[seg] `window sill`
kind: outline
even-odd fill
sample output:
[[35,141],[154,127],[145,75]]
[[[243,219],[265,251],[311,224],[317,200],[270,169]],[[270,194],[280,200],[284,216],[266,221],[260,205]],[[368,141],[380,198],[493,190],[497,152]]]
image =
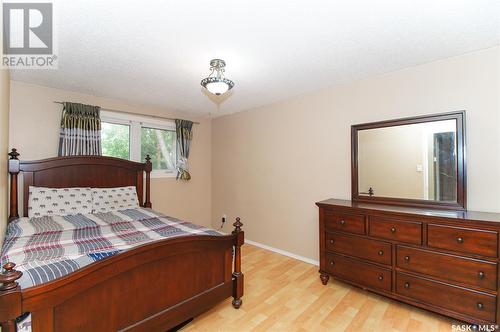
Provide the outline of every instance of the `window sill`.
[[176,176],[176,172],[155,171],[154,171],[151,172],[151,177],[152,179],[159,178],[175,178]]

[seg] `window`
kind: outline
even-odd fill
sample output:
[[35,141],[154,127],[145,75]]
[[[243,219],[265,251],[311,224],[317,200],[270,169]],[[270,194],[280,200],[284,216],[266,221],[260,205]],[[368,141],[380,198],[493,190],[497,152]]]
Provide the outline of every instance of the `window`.
[[146,155],[150,154],[153,170],[152,175],[156,177],[169,176],[175,176],[177,157],[175,123],[171,121],[129,114],[120,113],[108,111],[101,111],[102,128],[101,133],[103,155],[136,161],[140,162],[144,162]]

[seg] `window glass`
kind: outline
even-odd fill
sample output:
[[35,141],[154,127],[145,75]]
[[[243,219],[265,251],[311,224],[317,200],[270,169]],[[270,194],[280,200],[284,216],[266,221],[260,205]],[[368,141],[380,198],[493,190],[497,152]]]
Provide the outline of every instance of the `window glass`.
[[176,164],[176,148],[175,131],[154,128],[142,127],[141,130],[141,160],[145,160],[146,155],[150,154],[153,170],[163,170],[174,171]]
[[126,125],[103,122],[101,124],[101,134],[102,154],[105,156],[115,157],[125,159],[130,159],[130,126]]

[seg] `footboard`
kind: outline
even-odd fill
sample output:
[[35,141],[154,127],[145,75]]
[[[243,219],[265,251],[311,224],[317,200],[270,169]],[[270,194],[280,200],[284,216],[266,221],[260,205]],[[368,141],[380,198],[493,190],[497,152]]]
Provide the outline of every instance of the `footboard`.
[[26,312],[30,312],[32,316],[32,328],[34,332],[44,331],[165,331],[202,312],[224,299],[233,296],[233,307],[240,308],[243,291],[243,275],[241,271],[241,257],[240,248],[244,241],[244,235],[241,229],[242,225],[238,218],[235,224],[235,229],[231,235],[223,236],[190,236],[154,242],[92,264],[66,276],[45,284],[21,290],[15,281],[20,277],[20,272],[15,271],[13,264],[5,265],[5,271],[0,277],[0,317],[2,331],[15,331],[15,318]]

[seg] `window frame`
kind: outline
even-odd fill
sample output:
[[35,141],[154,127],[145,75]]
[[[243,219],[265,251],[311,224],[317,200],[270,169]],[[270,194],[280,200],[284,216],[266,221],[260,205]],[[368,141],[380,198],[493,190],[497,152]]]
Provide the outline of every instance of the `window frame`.
[[[160,119],[152,117],[111,111],[105,110],[101,110],[100,116],[102,122],[129,126],[129,160],[137,162],[146,162],[141,159],[141,128],[146,128],[163,130],[176,132],[176,126],[173,120]],[[174,170],[154,170],[150,173],[152,178],[169,178],[176,177],[178,171]],[[175,144],[175,160],[178,161],[178,157],[177,144]]]

